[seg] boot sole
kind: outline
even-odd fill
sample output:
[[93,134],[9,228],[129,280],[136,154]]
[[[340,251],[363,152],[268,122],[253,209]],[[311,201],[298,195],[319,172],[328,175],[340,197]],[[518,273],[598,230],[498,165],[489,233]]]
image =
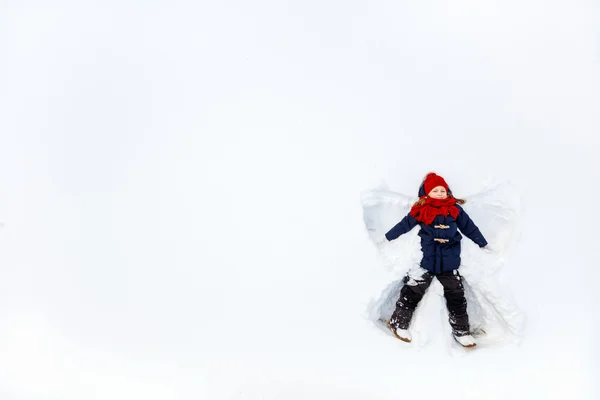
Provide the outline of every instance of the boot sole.
[[410,339],[404,338],[399,336],[396,332],[394,328],[390,325],[389,321],[386,321],[386,324],[390,330],[391,330],[395,337],[405,342],[410,343],[411,341]]
[[455,336],[455,339],[462,347],[467,348],[472,348],[476,346],[476,343],[471,344],[467,345],[464,345],[459,342],[456,338]]

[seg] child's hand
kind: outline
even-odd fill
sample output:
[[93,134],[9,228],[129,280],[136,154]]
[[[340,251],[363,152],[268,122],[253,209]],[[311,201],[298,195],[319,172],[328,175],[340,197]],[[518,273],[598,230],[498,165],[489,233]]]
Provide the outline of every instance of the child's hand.
[[375,238],[374,237],[374,242],[377,246],[381,246],[387,243],[388,241],[384,234],[383,236],[382,236]]
[[492,245],[489,244],[483,247],[482,246],[482,250],[489,254],[496,253],[497,251],[497,249]]

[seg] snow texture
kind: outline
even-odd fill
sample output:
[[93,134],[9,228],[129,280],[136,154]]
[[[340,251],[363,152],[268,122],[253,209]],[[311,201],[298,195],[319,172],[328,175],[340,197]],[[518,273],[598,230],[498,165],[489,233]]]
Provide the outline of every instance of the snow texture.
[[[499,282],[498,276],[508,254],[520,236],[522,208],[521,196],[518,189],[508,182],[487,185],[481,192],[466,197],[465,211],[469,214],[489,242],[490,251],[485,252],[464,236],[462,242],[462,263],[459,271],[464,280],[471,330],[476,333],[478,346],[488,346],[500,344],[519,343],[524,330],[525,314],[517,305],[510,289]],[[368,311],[369,319],[379,325],[388,320],[393,312],[402,286],[404,276],[419,277],[426,271],[419,267],[421,257],[419,227],[391,242],[381,240],[382,236],[406,215],[417,198],[393,192],[383,183],[377,187],[362,194],[363,215],[368,235],[378,248],[381,262],[395,279],[379,296],[371,301]],[[415,311],[410,329],[416,346],[428,343],[433,324],[425,318],[422,310],[437,296],[436,303],[443,303],[443,288],[435,279]],[[447,321],[448,315],[442,311],[443,321]]]
[[[5,225],[0,231],[0,400],[386,400],[425,399],[464,400],[600,400],[597,293],[600,249],[593,199],[600,198],[600,158],[597,153],[600,118],[599,7],[595,1],[484,0],[380,1],[305,0],[145,1],[8,0],[0,6],[0,219]],[[403,273],[416,264],[416,230],[378,251],[366,229],[359,194],[387,181],[370,203],[388,210],[385,221],[372,220],[376,233],[398,220],[428,171],[441,173],[459,197],[468,196],[467,209],[498,250],[490,254],[465,244],[464,274],[474,323],[492,328],[475,351],[466,352],[450,335],[440,284],[434,280],[419,308],[412,344],[401,342],[375,319],[389,313]],[[512,181],[524,198],[524,213],[514,217],[520,200],[486,180],[493,176]],[[520,307],[527,313],[526,330],[522,330]]]

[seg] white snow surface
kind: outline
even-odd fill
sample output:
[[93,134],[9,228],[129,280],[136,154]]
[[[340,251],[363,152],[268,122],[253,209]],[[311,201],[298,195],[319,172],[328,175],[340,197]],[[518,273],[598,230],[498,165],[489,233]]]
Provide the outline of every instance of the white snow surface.
[[[599,399],[598,292],[599,277],[596,203],[600,178],[597,138],[600,127],[599,7],[595,2],[487,1],[313,1],[141,1],[7,0],[0,5],[0,255],[0,399],[13,400],[199,400],[394,400],[407,398],[482,399]],[[465,206],[498,251],[488,254],[465,244],[464,273],[475,319],[491,327],[487,343],[466,352],[450,336],[440,287],[435,280],[420,307],[414,343],[406,344],[372,322],[370,311],[380,298],[394,294],[404,265],[411,262],[410,234],[381,254],[366,230],[361,197],[384,181],[388,191],[412,196],[429,170],[443,175],[456,195],[470,200]],[[479,197],[508,181],[518,196]]]

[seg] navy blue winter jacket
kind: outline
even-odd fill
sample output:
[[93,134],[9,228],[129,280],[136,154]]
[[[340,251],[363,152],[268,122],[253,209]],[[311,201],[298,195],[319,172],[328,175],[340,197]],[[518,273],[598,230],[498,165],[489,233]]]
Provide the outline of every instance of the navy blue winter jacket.
[[[456,207],[460,210],[456,220],[450,215],[446,216],[438,215],[430,226],[418,221],[409,214],[405,217],[388,232],[385,235],[388,240],[393,240],[413,229],[416,225],[420,225],[420,231],[418,234],[421,238],[421,245],[423,256],[421,263],[421,267],[435,274],[454,270],[459,268],[461,261],[461,242],[462,237],[461,232],[475,243],[481,247],[487,246],[487,242],[483,235],[462,207],[456,204]],[[442,243],[433,239],[444,239],[449,241]]]

